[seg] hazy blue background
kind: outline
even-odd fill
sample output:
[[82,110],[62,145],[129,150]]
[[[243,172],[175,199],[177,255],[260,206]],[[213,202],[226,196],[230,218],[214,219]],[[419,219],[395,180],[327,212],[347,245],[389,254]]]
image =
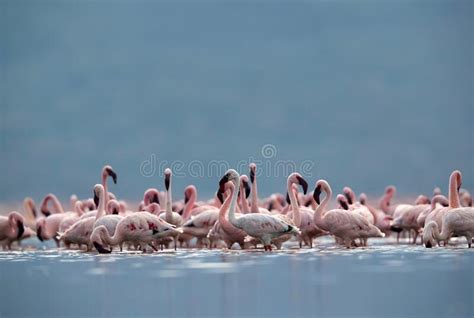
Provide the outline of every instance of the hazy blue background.
[[[66,199],[72,192],[88,197],[103,164],[110,163],[119,174],[119,184],[111,190],[125,198],[138,200],[147,186],[164,187],[160,177],[147,178],[140,175],[140,163],[154,153],[158,160],[227,160],[232,164],[250,157],[261,159],[260,148],[269,142],[277,147],[276,159],[311,160],[315,162],[311,184],[319,177],[327,178],[337,191],[345,184],[378,195],[388,183],[396,184],[404,194],[430,193],[436,184],[446,190],[449,173],[455,168],[463,170],[465,187],[473,189],[473,114],[474,102],[473,1],[368,1],[304,2],[282,1],[278,3],[236,1],[223,3],[212,1],[191,2],[33,1],[1,0],[0,5],[1,181],[0,201],[20,200],[27,194],[39,198],[50,191]],[[187,183],[195,183],[203,195],[210,195],[216,187],[217,177],[204,179],[176,178],[173,186],[177,197]],[[261,195],[284,190],[284,178],[260,178]]]

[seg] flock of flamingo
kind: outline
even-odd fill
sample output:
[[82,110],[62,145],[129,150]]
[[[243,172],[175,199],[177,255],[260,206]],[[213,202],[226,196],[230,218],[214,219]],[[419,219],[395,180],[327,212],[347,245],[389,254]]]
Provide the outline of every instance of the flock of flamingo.
[[328,208],[333,194],[327,180],[318,180],[312,193],[307,194],[308,184],[301,174],[294,172],[287,177],[287,196],[277,193],[259,201],[257,189],[256,165],[252,162],[249,167],[249,178],[230,168],[220,180],[215,197],[208,201],[197,201],[197,188],[191,184],[184,189],[184,200],[173,201],[171,190],[172,172],[169,168],[164,171],[164,192],[151,188],[145,191],[143,199],[135,211],[130,209],[125,201],[118,200],[114,194],[108,191],[107,178],[117,184],[117,175],[110,165],[102,168],[102,183],[94,185],[93,198],[79,200],[76,195],[71,196],[71,211],[66,211],[55,195],[47,194],[40,205],[41,217],[37,214],[34,201],[29,197],[24,200],[24,215],[15,211],[0,217],[0,245],[6,250],[20,244],[21,240],[35,236],[41,241],[54,240],[58,247],[95,249],[100,253],[111,253],[114,248],[151,252],[166,248],[231,248],[237,243],[241,249],[254,249],[263,247],[265,251],[282,248],[283,243],[290,240],[299,241],[299,247],[307,246],[312,249],[316,237],[328,235],[333,236],[337,245],[348,248],[366,246],[368,238],[396,235],[398,242],[401,235],[413,237],[412,243],[416,245],[419,235],[423,245],[428,248],[438,245],[447,246],[451,237],[465,237],[470,249],[474,232],[474,210],[471,196],[467,190],[461,188],[462,174],[457,169],[450,175],[448,199],[443,195],[439,188],[435,188],[432,199],[420,194],[413,204],[395,204],[391,203],[396,191],[394,186],[387,187],[377,208],[370,204],[364,192],[357,198],[351,188],[347,187],[336,198],[337,208]]

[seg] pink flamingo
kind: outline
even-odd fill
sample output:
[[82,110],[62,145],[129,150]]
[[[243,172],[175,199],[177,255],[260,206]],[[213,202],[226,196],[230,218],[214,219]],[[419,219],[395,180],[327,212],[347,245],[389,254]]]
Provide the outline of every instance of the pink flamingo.
[[165,212],[160,214],[160,217],[166,221],[167,223],[172,224],[178,227],[182,225],[183,221],[183,219],[180,214],[172,210],[172,205],[171,184],[171,180],[172,174],[171,170],[167,168],[164,173],[165,177],[166,200],[166,208]]
[[[232,225],[244,231],[250,236],[256,238],[262,242],[266,251],[272,251],[271,240],[277,238],[280,236],[288,233],[295,234],[301,234],[298,228],[284,221],[279,217],[274,215],[262,213],[256,213],[244,214],[238,218],[236,218],[235,211],[231,209],[229,211],[229,220]],[[221,179],[219,183],[221,193],[225,190],[225,184],[230,181],[231,182],[230,187],[235,189],[233,191],[231,205],[235,205],[237,198],[237,193],[234,191],[238,186],[240,178],[239,174],[235,170],[231,169],[226,172],[226,173]]]
[[361,193],[359,197],[359,201],[360,203],[368,208],[374,217],[375,224],[381,231],[387,235],[391,233],[390,228],[393,217],[384,213],[382,210],[376,208],[369,204],[367,196],[365,193]]
[[[55,195],[50,193],[44,198],[40,208],[41,211],[45,217],[41,217],[37,220],[36,225],[36,232],[37,236],[40,241],[45,241],[50,239],[54,239],[59,248],[59,242],[56,237],[57,233],[59,230],[61,222],[65,219],[72,216],[76,216],[76,212],[71,212],[65,213],[63,209],[61,204]],[[55,212],[51,213],[48,207],[48,203],[52,201]]]
[[250,213],[250,209],[249,204],[247,199],[251,191],[251,189],[249,185],[249,181],[247,176],[245,175],[241,175],[240,180],[240,190],[239,194],[240,202],[240,206],[241,212],[245,214]]
[[[366,218],[356,213],[349,213],[345,210],[339,209],[335,209],[325,212],[326,207],[331,199],[332,191],[327,181],[323,180],[318,180],[313,195],[315,200],[319,205],[314,214],[314,223],[321,229],[335,236],[342,241],[343,241],[347,248],[351,248],[352,242],[356,239],[363,239],[371,237],[384,237],[385,235],[375,226],[369,223]],[[324,200],[320,202],[320,195],[323,190],[326,194]]]
[[251,201],[250,212],[253,213],[265,213],[267,214],[271,213],[267,209],[259,207],[257,186],[256,169],[256,164],[251,162],[249,166],[250,172],[249,171],[250,176],[250,180],[252,184],[251,195]]
[[423,228],[425,225],[425,221],[427,216],[438,208],[447,207],[449,206],[449,202],[447,198],[443,195],[439,194],[433,197],[429,208],[424,210],[417,218],[417,223],[420,228]]
[[121,245],[125,242],[129,242],[136,245],[139,245],[144,252],[146,252],[146,246],[152,246],[151,243],[161,238],[169,236],[175,236],[180,234],[181,230],[152,214],[147,212],[136,212],[126,216],[117,224],[115,232],[112,237],[106,227],[102,225],[95,228],[91,236],[92,243],[99,253],[111,253],[113,249],[106,249],[104,245],[114,246]]
[[[434,221],[437,225],[437,227],[442,229],[442,222],[444,215],[453,209],[461,207],[460,203],[459,192],[462,182],[462,176],[460,171],[456,170],[451,173],[449,180],[449,188],[448,199],[449,203],[448,207],[444,207],[435,209],[430,213],[426,216],[425,221],[425,227],[423,233],[423,242],[427,248],[432,248],[430,247],[435,246],[438,240],[434,237],[433,229],[435,228],[432,226],[426,226],[429,222]],[[443,242],[447,245],[447,240]]]
[[295,172],[289,175],[287,179],[287,189],[292,209],[288,214],[288,217],[292,218],[295,225],[300,229],[301,233],[299,236],[299,244],[301,249],[303,242],[312,249],[313,243],[313,239],[324,234],[314,223],[314,211],[305,207],[300,207],[296,197],[298,192],[297,187],[293,188],[293,186],[298,185],[302,186],[304,192],[306,195],[308,184],[300,174]]
[[228,249],[231,249],[234,243],[238,243],[241,249],[245,249],[245,240],[247,233],[240,229],[232,225],[227,218],[226,215],[229,209],[233,209],[235,213],[235,206],[232,205],[232,199],[235,189],[228,184],[226,184],[224,190],[229,192],[225,199],[223,204],[219,210],[219,216],[218,221],[216,221],[212,229],[209,231],[208,238],[211,239],[211,247],[213,241],[220,239],[224,241]]
[[[468,248],[471,248],[472,239],[474,235],[474,208],[470,207],[453,208],[447,213],[444,214],[442,218],[442,230],[440,234],[438,224],[434,221],[430,221],[426,226],[427,232],[431,232],[433,237],[437,242],[444,241],[446,245],[452,235],[463,236],[467,239]],[[428,241],[426,247],[431,247],[431,241]]]
[[0,216],[0,242],[5,241],[9,242],[4,244],[10,248],[11,246],[11,242],[15,240],[19,240],[25,232],[24,221],[25,223],[24,217],[19,213],[15,211],[11,211],[7,216]]

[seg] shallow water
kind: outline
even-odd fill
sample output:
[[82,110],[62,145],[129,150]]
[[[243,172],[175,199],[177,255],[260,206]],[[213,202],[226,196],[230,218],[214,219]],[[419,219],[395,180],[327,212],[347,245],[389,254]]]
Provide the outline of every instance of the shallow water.
[[278,316],[411,317],[472,317],[474,294],[474,249],[467,249],[465,244],[442,248],[426,249],[420,246],[398,245],[386,240],[372,240],[369,247],[349,250],[336,247],[330,239],[319,239],[315,249],[298,249],[288,245],[285,250],[269,253],[261,251],[173,250],[150,254],[127,252],[106,255],[53,249],[0,252],[0,317],[25,316],[63,317],[68,316],[157,316],[176,317],[243,316],[274,317]]

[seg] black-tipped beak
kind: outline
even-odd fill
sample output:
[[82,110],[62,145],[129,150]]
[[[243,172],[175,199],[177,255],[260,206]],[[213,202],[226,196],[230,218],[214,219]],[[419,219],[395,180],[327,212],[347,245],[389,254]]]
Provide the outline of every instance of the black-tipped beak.
[[170,178],[171,178],[170,174],[167,174],[166,172],[165,177],[165,188],[168,192],[170,185]]
[[151,203],[155,203],[160,204],[160,203],[159,199],[158,194],[155,193],[152,198],[151,201]]
[[248,182],[244,180],[243,183],[243,184],[245,191],[245,197],[248,198],[250,194],[251,190],[251,188]]
[[347,202],[343,201],[340,202],[342,208],[345,210],[349,210],[349,206],[348,206]]
[[272,211],[274,207],[274,206],[273,202],[270,202],[268,208],[269,211]]
[[365,199],[360,199],[360,203],[363,205],[365,205],[366,204]]
[[230,179],[230,178],[229,174],[226,174],[220,179],[219,184],[219,191],[217,191],[222,193],[225,192],[225,185]]
[[111,168],[107,168],[109,169],[106,169],[107,173],[112,179],[115,185],[116,183],[117,185],[117,175]]
[[23,222],[19,221],[17,221],[17,225],[18,229],[17,239],[20,239],[22,236],[24,232],[25,231]]
[[37,229],[36,234],[37,232],[37,238],[42,242],[44,241],[41,234],[42,234],[42,228],[40,225]]
[[318,185],[315,189],[313,193],[313,197],[317,204],[320,204],[321,185]]
[[391,226],[390,229],[392,231],[398,233],[402,232],[402,228],[397,227],[393,226]]
[[31,209],[32,212],[35,219],[36,219],[37,215],[37,212],[35,207],[33,206]]
[[286,199],[285,199],[287,204],[289,205],[291,203],[288,191],[286,194]]
[[432,245],[430,240],[428,240],[425,245],[426,248],[432,248]]
[[254,183],[255,179],[255,171],[252,169],[251,168],[249,174],[251,183]]
[[353,204],[352,198],[351,197],[349,193],[345,191],[344,194],[344,195],[346,199],[349,204]]
[[186,191],[184,194],[184,204],[187,204],[188,203],[190,198],[189,197],[188,193]]
[[219,189],[217,193],[217,197],[221,203],[222,204],[224,203],[224,199],[223,192]]
[[112,212],[113,215],[118,215],[119,214],[119,210],[115,208],[114,208]]
[[93,199],[96,206],[97,208],[99,204],[99,198],[95,192],[94,190],[94,197]]
[[179,211],[178,212],[179,215],[183,215],[184,211],[184,208],[183,208]]
[[308,184],[305,179],[299,176],[296,177],[300,185],[302,186],[304,194],[306,194],[308,189]]
[[48,209],[41,209],[41,213],[45,216],[47,217],[52,214],[51,213]]
[[94,246],[100,254],[108,254],[112,252],[112,251],[105,248],[100,244],[99,243],[94,241],[93,244]]

